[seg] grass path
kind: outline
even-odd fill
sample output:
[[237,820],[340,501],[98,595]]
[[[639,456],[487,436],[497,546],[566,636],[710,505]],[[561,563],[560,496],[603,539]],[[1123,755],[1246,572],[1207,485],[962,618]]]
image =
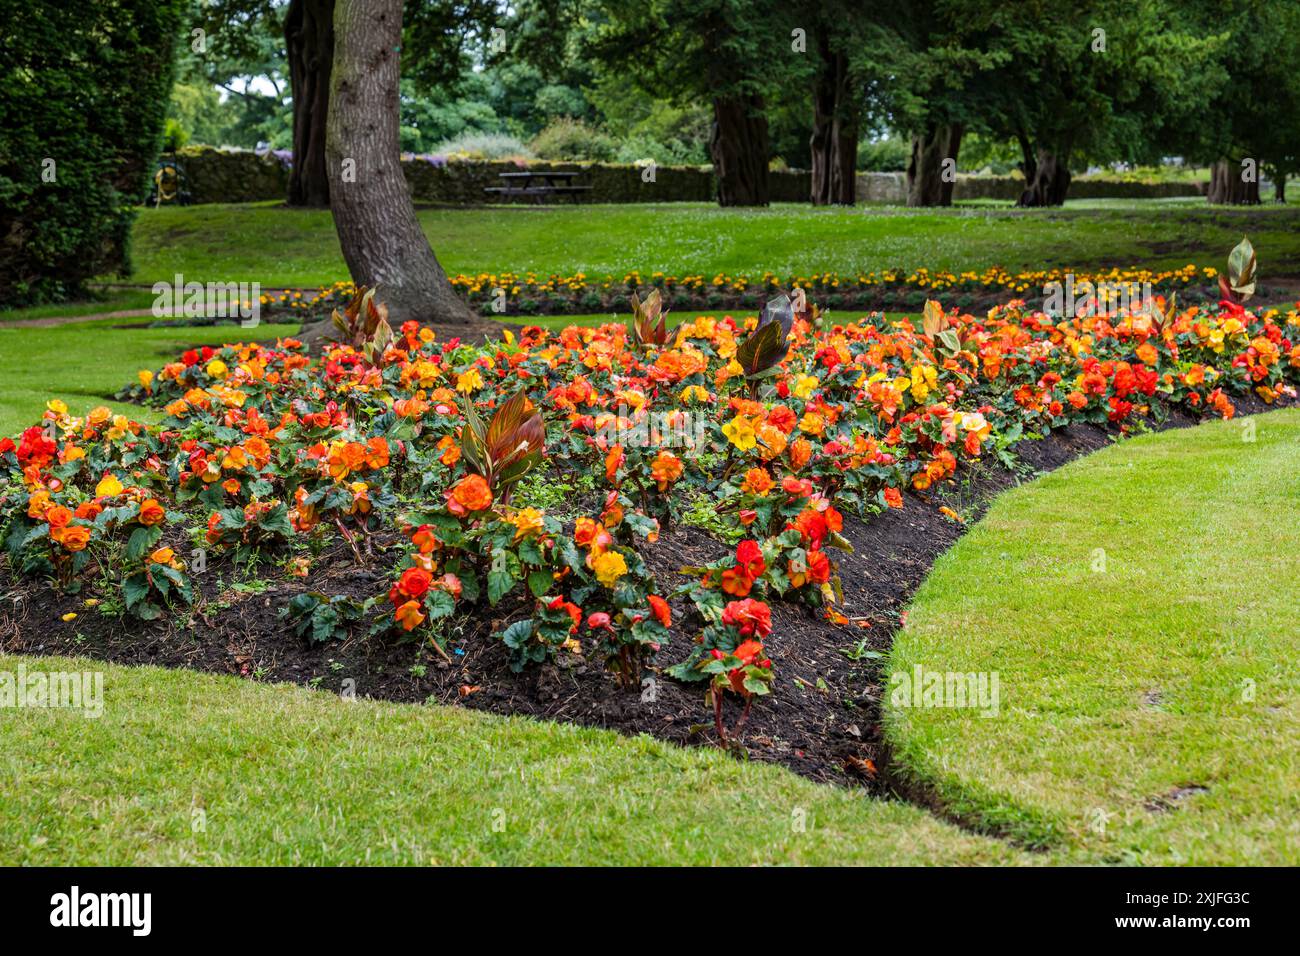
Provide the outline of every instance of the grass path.
[[968,710],[900,706],[886,699],[886,724],[898,769],[918,780],[964,817],[1034,842],[1057,843],[1081,859],[1149,864],[1298,864],[1300,854],[1300,410],[1137,438],[1090,456],[1000,498],[983,521],[941,559],[917,595],[906,629],[897,638],[888,672],[1000,672],[1000,714],[984,720]]
[[715,750],[685,750],[650,739],[435,707],[343,700],[329,693],[176,671],[111,667],[92,661],[0,657],[0,669],[104,670],[104,714],[92,720],[73,710],[0,709],[0,865],[147,864],[834,864],[1037,863],[1042,859],[954,828],[907,804],[874,800],[857,791],[819,786],[776,767],[741,763]]

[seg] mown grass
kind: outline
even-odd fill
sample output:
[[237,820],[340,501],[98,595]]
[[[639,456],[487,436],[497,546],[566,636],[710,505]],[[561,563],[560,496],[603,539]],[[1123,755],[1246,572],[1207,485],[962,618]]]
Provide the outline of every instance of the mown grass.
[[138,369],[157,367],[176,358],[185,348],[244,340],[271,340],[296,333],[298,326],[266,324],[248,330],[232,326],[147,328],[148,319],[103,319],[45,327],[17,327],[0,325],[0,436],[8,436],[38,421],[48,400],[57,398],[65,402],[75,415],[104,404],[140,420],[151,420],[152,410],[111,401],[110,396],[135,379]]
[[74,317],[95,315],[119,311],[149,309],[157,298],[151,291],[135,289],[114,289],[98,290],[92,298],[82,301],[49,304],[19,309],[0,309],[0,323],[42,319],[52,317]]
[[740,762],[718,751],[681,749],[652,739],[437,707],[349,701],[327,692],[151,668],[125,669],[82,660],[0,657],[0,670],[105,670],[104,713],[95,720],[69,709],[0,709],[0,865],[295,864],[999,864],[1039,862],[995,840],[962,832],[913,806],[871,799],[859,791],[816,785],[780,768]]
[[999,672],[1000,716],[984,719],[969,710],[900,706],[885,699],[886,727],[895,752],[894,766],[975,824],[1012,833],[1029,842],[1058,843],[1079,858],[1147,864],[1297,864],[1300,858],[1300,485],[1300,410],[1136,438],[1082,460],[1000,498],[983,521],[939,562],[917,595],[907,626],[897,638],[887,672]]
[[[1179,267],[1191,263],[1222,268],[1228,251],[1248,232],[1257,251],[1264,283],[1271,276],[1300,273],[1300,207],[1223,208],[1198,203],[1097,201],[1072,203],[1059,210],[1027,210],[982,206],[920,211],[888,207],[820,208],[785,203],[765,209],[736,210],[696,203],[536,207],[424,208],[418,218],[448,272],[585,272],[591,275],[664,272],[679,275],[771,271],[780,275],[923,267],[961,272],[998,265],[1017,270],[1061,266],[1083,270],[1115,266]],[[347,277],[329,213],[267,203],[142,209],[134,231],[135,282],[146,285],[181,274],[189,281],[259,281],[265,286],[318,286]]]

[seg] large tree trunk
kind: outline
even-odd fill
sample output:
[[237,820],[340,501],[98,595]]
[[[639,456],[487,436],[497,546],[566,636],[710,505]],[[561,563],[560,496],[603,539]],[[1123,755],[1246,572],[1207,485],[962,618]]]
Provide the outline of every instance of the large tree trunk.
[[829,41],[824,36],[818,41],[822,65],[814,90],[813,102],[814,106],[813,130],[810,140],[812,169],[811,200],[814,205],[854,205],[856,197],[856,157],[859,133],[856,111],[851,100],[847,57],[830,49]]
[[1283,173],[1279,173],[1274,176],[1275,184],[1275,202],[1285,204],[1286,202],[1286,194],[1287,174]]
[[714,171],[718,184],[718,201],[721,206],[767,206],[769,201],[768,164],[769,138],[763,100],[760,96],[730,96],[714,98],[714,118],[709,145]]
[[[907,172],[907,205],[916,207],[929,206],[951,206],[955,180],[956,162],[964,129],[961,123],[934,127],[913,135],[911,141],[911,155]],[[952,177],[944,177],[945,160],[951,160]]]
[[1208,202],[1212,204],[1255,205],[1260,204],[1258,176],[1251,182],[1243,182],[1241,163],[1224,159],[1213,164],[1211,168],[1211,177],[1209,189],[1207,194]]
[[1016,205],[1023,207],[1037,207],[1060,206],[1064,203],[1072,177],[1068,167],[1068,157],[1039,148],[1033,158],[1026,154],[1024,168],[1027,184]]
[[393,326],[412,319],[428,325],[474,327],[482,325],[450,285],[419,224],[399,160],[399,91],[402,0],[336,0],[334,25],[335,48],[326,151],[333,216],[343,255],[355,283],[376,288],[379,300],[388,306]]
[[293,119],[293,163],[290,175],[287,200],[290,205],[324,207],[329,205],[329,183],[326,166],[325,145],[334,41],[333,23],[334,0],[291,0],[285,22],[285,39],[292,95]]

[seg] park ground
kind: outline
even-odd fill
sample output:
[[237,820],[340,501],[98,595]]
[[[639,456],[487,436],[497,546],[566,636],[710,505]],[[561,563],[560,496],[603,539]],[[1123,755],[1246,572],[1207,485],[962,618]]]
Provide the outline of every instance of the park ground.
[[[955,711],[885,706],[894,773],[911,799],[885,800],[708,752],[594,730],[424,706],[342,701],[329,693],[198,674],[67,660],[61,668],[105,670],[107,707],[101,719],[65,711],[5,711],[0,776],[0,863],[1011,863],[1300,863],[1300,669],[1300,640],[1290,623],[1300,615],[1300,411],[1292,410],[1127,439],[1007,493],[933,569],[894,645],[892,666],[1000,672],[1001,718],[986,721]],[[1217,265],[1245,232],[1260,255],[1262,278],[1300,276],[1300,230],[1295,207],[1227,211],[1174,202],[1073,204],[1053,213],[973,207],[944,212],[788,208],[730,213],[703,206],[466,210],[422,210],[421,218],[449,271],[794,273],[925,267],[936,269]],[[11,434],[38,419],[46,399],[60,397],[78,414],[185,347],[231,339],[232,328],[154,328],[147,317],[88,318],[107,311],[148,309],[154,280],[260,281],[265,287],[326,285],[344,274],[327,214],[260,206],[146,210],[135,232],[135,274],[96,302],[6,314],[0,330],[0,433]],[[258,339],[292,334],[294,325],[262,325]],[[0,671],[34,661],[0,657]]]

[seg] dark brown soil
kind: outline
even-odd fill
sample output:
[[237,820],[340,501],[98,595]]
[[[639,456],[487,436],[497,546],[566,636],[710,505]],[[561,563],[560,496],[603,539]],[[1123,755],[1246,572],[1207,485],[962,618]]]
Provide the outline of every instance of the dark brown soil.
[[[149,625],[85,608],[84,599],[98,594],[61,595],[43,581],[19,579],[0,564],[0,651],[38,655],[82,655],[117,663],[181,667],[266,681],[289,681],[339,693],[352,680],[357,695],[411,703],[430,702],[647,734],[683,744],[717,744],[702,685],[684,685],[650,671],[642,689],[622,690],[583,641],[583,655],[564,652],[556,663],[512,673],[503,643],[492,635],[530,611],[523,602],[476,609],[453,620],[447,647],[452,665],[424,645],[366,638],[362,626],[350,640],[311,644],[296,635],[278,613],[294,594],[310,589],[362,599],[386,592],[394,558],[378,555],[362,568],[342,543],[317,559],[310,585],[268,566],[262,573],[271,580],[232,585],[235,569],[215,560],[197,580],[199,596],[193,620],[167,619]],[[912,595],[937,558],[959,538],[965,526],[939,513],[945,504],[972,522],[998,492],[1107,444],[1112,435],[1096,426],[1072,426],[1041,440],[1019,443],[1016,472],[988,462],[966,470],[933,495],[908,494],[905,507],[860,520],[846,515],[844,533],[856,550],[839,558],[848,625],[833,626],[810,608],[773,602],[773,631],[767,642],[777,678],[771,694],[756,704],[743,733],[743,746],[751,759],[781,763],[810,779],[878,785],[883,755],[879,724],[880,663]],[[693,526],[673,529],[643,553],[666,591],[681,581],[678,569],[723,556],[730,548]],[[664,667],[685,657],[694,633],[684,628],[685,602],[674,602],[675,634],[656,662]],[[1265,410],[1257,401],[1239,399],[1241,415]],[[1179,413],[1166,427],[1194,424],[1192,416]],[[738,707],[729,702],[728,722],[738,717]]]

